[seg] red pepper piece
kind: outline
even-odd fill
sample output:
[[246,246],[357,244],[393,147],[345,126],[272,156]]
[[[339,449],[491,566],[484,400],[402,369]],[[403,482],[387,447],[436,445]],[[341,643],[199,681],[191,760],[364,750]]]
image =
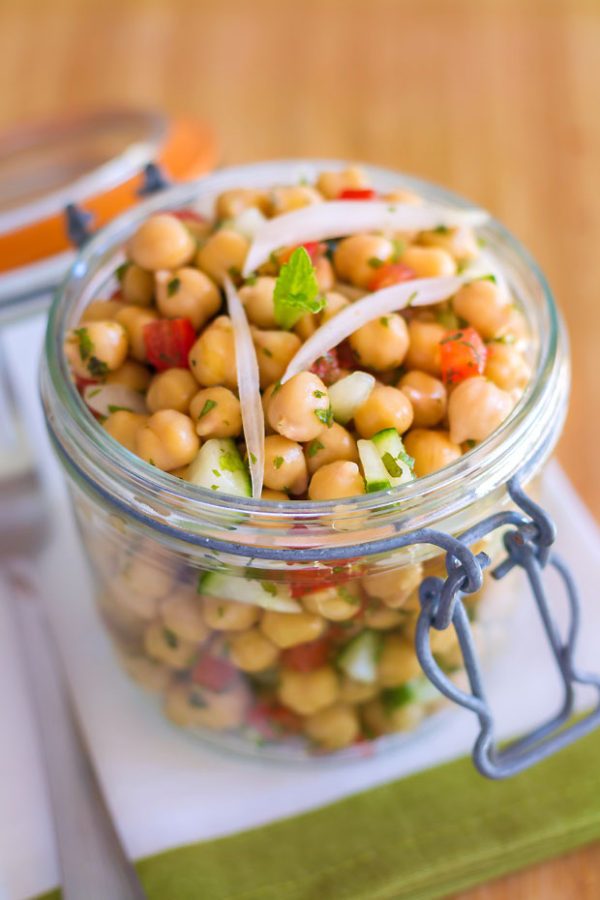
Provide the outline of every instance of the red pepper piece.
[[197,661],[191,673],[191,678],[194,683],[214,692],[222,692],[232,685],[238,678],[238,673],[236,669],[228,660],[205,653]]
[[173,368],[188,368],[188,358],[189,352],[196,339],[195,331],[189,319],[185,318],[161,319],[144,325],[143,333],[144,341],[148,362],[160,372]]
[[386,263],[376,269],[368,285],[368,289],[373,292],[415,278],[415,272],[409,267],[401,263]]
[[185,221],[189,221],[200,224],[203,224],[207,222],[206,217],[192,210],[186,209],[171,212],[172,215],[185,223]]
[[280,265],[287,263],[296,249],[301,246],[306,250],[313,264],[325,253],[327,246],[325,243],[316,241],[309,241],[304,243],[292,246],[281,251],[278,256],[278,261]]
[[349,344],[347,341],[343,341],[337,347],[330,350],[324,355],[318,358],[312,366],[310,371],[315,374],[328,386],[334,383],[341,375],[343,370],[349,369],[352,370],[356,368],[356,360]]
[[300,717],[280,704],[273,702],[259,702],[249,711],[246,721],[248,725],[266,739],[274,739],[284,733],[297,733],[301,731],[302,725]]
[[281,657],[282,664],[285,668],[289,668],[299,672],[309,672],[319,668],[326,664],[329,657],[330,649],[330,642],[326,639],[319,639],[319,640],[297,645],[283,651]]
[[372,189],[368,189],[346,188],[341,191],[338,196],[338,199],[343,200],[373,200],[376,196],[376,192]]
[[440,342],[441,354],[442,377],[445,384],[457,384],[468,378],[482,374],[486,365],[487,350],[483,341],[476,330],[471,327],[449,332],[445,338]]

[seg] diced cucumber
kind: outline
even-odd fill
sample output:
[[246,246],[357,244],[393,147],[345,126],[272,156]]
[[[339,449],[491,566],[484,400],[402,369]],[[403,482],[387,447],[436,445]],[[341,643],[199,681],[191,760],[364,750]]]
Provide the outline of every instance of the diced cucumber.
[[371,440],[362,439],[357,442],[358,450],[364,476],[367,493],[389,489],[392,485],[391,479],[387,471],[375,446]]
[[373,375],[360,371],[355,371],[331,385],[328,390],[332,410],[335,421],[343,425],[351,419],[356,411],[369,397],[375,384],[375,379]]
[[292,597],[288,586],[268,581],[234,576],[219,572],[208,572],[201,575],[199,579],[197,589],[198,593],[214,597],[257,606],[273,611],[291,613],[300,613],[302,608]]
[[340,652],[337,659],[337,665],[344,673],[354,680],[362,683],[371,684],[377,680],[377,665],[380,653],[382,641],[382,635],[374,631],[364,631],[352,639]]
[[384,465],[393,486],[414,480],[414,460],[407,454],[400,436],[397,430],[393,428],[388,428],[377,433],[371,439]]
[[205,442],[188,468],[186,479],[192,483],[210,490],[236,496],[251,497],[251,483],[249,473],[234,441],[230,439],[217,439],[213,438]]
[[382,701],[385,707],[388,711],[392,711],[398,708],[409,704],[418,703],[430,703],[440,699],[440,693],[434,685],[423,675],[396,687],[388,688],[382,691]]

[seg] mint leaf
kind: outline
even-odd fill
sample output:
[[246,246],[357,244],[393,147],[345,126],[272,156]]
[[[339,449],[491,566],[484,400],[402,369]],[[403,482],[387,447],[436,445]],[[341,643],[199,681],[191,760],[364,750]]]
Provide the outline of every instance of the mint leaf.
[[277,279],[274,291],[274,306],[275,318],[279,326],[286,330],[290,330],[302,316],[308,313],[317,313],[325,307],[325,299],[319,295],[319,288],[314,268],[309,255],[304,247],[297,247],[293,252],[288,263],[283,265]]
[[319,409],[315,410],[315,416],[325,425],[329,428],[332,427],[333,421],[333,412],[331,406],[327,409]]

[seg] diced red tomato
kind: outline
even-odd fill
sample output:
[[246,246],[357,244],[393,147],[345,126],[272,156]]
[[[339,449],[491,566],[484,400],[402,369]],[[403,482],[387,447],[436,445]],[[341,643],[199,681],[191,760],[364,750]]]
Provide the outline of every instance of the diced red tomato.
[[109,299],[122,301],[123,299],[122,289],[118,288],[114,290]]
[[189,319],[185,318],[177,318],[175,319],[162,319],[151,322],[144,326],[143,335],[147,358],[149,363],[161,372],[171,368],[188,368],[188,354],[196,339],[195,331]]
[[238,677],[237,669],[227,660],[205,652],[197,661],[191,673],[191,678],[193,682],[209,690],[220,692],[229,688]]
[[409,267],[401,263],[386,263],[375,270],[368,286],[369,290],[373,292],[415,278],[415,272]]
[[350,341],[344,340],[336,348],[338,363],[340,368],[352,370],[357,367],[357,362],[349,342]]
[[373,200],[376,196],[376,192],[372,189],[367,189],[347,188],[342,190],[338,196],[338,199],[345,200]]
[[74,375],[74,380],[77,389],[82,395],[86,387],[95,384],[100,384],[100,382],[96,379],[82,377],[78,375]]
[[190,209],[186,209],[174,211],[170,214],[184,222],[189,221],[194,222],[199,224],[203,224],[207,222],[206,217]]
[[292,669],[299,672],[309,672],[319,668],[326,664],[329,657],[330,649],[330,645],[328,639],[320,639],[314,641],[297,645],[283,651],[281,657],[281,662],[284,667]]
[[246,721],[248,725],[266,739],[273,739],[284,733],[297,733],[301,731],[302,725],[300,717],[282,705],[275,702],[261,701],[249,710]]
[[441,357],[442,377],[445,384],[456,384],[468,378],[482,374],[485,367],[487,352],[486,346],[476,330],[471,327],[449,332],[441,342]]
[[280,265],[287,263],[296,249],[301,245],[306,250],[313,264],[325,253],[327,246],[325,243],[316,241],[311,241],[286,248],[278,254],[278,261]]
[[338,380],[343,370],[348,369],[352,370],[356,368],[356,360],[348,342],[344,341],[336,347],[329,350],[326,354],[315,361],[310,371],[315,374],[328,386]]

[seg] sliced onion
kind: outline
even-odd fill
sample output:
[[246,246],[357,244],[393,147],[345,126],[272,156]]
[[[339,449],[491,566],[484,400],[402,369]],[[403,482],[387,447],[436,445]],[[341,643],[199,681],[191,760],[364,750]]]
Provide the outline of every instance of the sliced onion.
[[446,277],[415,279],[391,286],[367,295],[349,306],[344,308],[332,318],[318,328],[314,333],[300,348],[290,362],[282,379],[282,383],[303,371],[310,369],[314,362],[362,326],[375,319],[410,306],[422,306],[438,303],[452,296],[465,283],[470,280],[470,276],[449,276]]
[[260,391],[259,371],[255,348],[247,318],[236,289],[227,275],[223,281],[234,334],[238,385],[244,434],[249,463],[253,498],[260,498],[262,491],[264,471],[264,415]]
[[117,384],[109,384],[105,385],[91,384],[84,389],[83,396],[85,402],[92,411],[103,416],[107,416],[118,410],[126,410],[134,413],[147,414],[148,410],[143,395],[125,386]]
[[267,221],[267,219],[259,209],[255,207],[248,207],[240,212],[237,216],[228,223],[228,227],[241,235],[251,242]]
[[355,412],[369,397],[375,384],[375,379],[373,375],[360,371],[355,371],[336,382],[328,388],[328,392],[334,420],[344,425],[353,417]]
[[332,201],[310,205],[266,221],[256,233],[245,262],[243,274],[247,276],[268,259],[271,253],[282,247],[304,243],[308,241],[318,241],[363,232],[388,230],[409,231],[431,230],[439,226],[454,227],[463,225],[478,226],[487,221],[488,215],[484,210],[476,209],[461,210],[432,204],[421,205],[377,201]]
[[486,250],[481,250],[478,256],[463,270],[462,274],[469,277],[472,280],[485,277],[487,275],[492,275],[502,297],[507,300],[510,298],[511,294],[505,275],[499,262],[495,257]]

